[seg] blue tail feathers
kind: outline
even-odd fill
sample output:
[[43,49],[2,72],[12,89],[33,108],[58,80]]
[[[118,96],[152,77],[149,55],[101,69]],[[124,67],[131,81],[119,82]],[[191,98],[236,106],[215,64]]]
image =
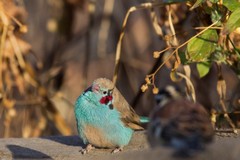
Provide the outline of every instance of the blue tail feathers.
[[140,116],[140,122],[143,123],[148,123],[150,121],[149,117]]

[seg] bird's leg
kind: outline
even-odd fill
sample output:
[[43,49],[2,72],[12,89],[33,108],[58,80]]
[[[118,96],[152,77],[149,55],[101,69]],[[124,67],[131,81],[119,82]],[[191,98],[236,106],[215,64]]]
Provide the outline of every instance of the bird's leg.
[[88,153],[89,151],[95,148],[92,144],[88,144],[86,147],[80,150],[81,153],[84,154]]
[[119,147],[115,148],[112,152],[113,153],[117,153],[122,151],[123,149],[123,147]]

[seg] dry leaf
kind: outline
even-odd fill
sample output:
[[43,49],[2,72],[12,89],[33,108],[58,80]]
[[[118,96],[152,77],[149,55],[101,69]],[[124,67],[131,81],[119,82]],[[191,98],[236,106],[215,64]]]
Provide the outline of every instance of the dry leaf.
[[155,58],[159,58],[160,56],[160,52],[158,51],[154,51],[153,54],[154,59]]
[[145,79],[146,83],[147,84],[151,84],[151,82],[148,76],[147,75]]
[[15,117],[16,115],[16,110],[14,108],[10,108],[8,111],[8,115],[11,117]]
[[156,87],[154,87],[152,91],[154,95],[155,94],[158,94],[159,93],[159,89]]
[[144,92],[148,89],[148,85],[146,84],[145,84],[141,86],[141,91]]
[[11,99],[3,98],[2,102],[4,107],[8,108],[9,109],[13,108],[15,104],[15,101]]

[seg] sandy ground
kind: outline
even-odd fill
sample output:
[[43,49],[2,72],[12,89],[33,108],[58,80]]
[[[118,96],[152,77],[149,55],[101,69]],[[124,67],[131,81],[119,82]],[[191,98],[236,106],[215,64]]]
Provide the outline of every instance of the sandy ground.
[[[24,139],[22,138],[14,138],[0,139],[0,160],[17,159],[47,159],[72,160],[76,159],[87,160],[122,160],[126,159],[131,160],[151,160],[160,159],[164,160],[177,159],[183,159],[181,158],[177,158],[172,155],[172,150],[168,148],[161,147],[157,149],[150,149],[146,140],[145,132],[135,132],[135,133],[129,145],[125,147],[123,151],[119,153],[111,154],[111,149],[96,149],[85,155],[82,155],[79,151],[82,145],[81,140],[76,136],[66,136],[68,137],[60,136],[49,137]],[[204,152],[200,153],[193,157],[187,159],[202,160],[211,160],[215,159],[222,160],[240,160],[240,135],[237,136],[223,137],[216,136],[214,141]]]

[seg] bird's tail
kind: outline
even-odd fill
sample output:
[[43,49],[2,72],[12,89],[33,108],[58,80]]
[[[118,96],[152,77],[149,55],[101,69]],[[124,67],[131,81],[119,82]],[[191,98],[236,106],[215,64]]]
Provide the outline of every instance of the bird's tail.
[[140,116],[140,122],[143,123],[148,123],[150,121],[149,117]]

